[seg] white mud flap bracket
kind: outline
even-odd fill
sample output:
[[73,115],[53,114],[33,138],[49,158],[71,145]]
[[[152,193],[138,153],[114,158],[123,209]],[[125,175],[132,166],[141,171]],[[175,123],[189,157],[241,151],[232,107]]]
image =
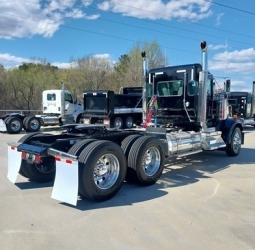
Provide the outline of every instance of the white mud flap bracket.
[[76,206],[77,205],[78,187],[78,162],[77,157],[69,154],[64,153],[60,151],[51,148],[47,150],[49,154],[55,157],[56,165],[56,174],[52,193],[51,198]]
[[7,177],[13,184],[15,183],[19,173],[21,164],[21,159],[22,161],[21,155],[22,153],[17,151],[17,146],[21,144],[19,143],[12,142],[8,143],[8,172]]

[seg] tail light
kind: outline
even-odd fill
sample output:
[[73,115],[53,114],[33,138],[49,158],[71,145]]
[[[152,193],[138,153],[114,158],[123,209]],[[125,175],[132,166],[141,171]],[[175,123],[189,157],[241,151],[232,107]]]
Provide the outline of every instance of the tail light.
[[22,152],[21,155],[22,159],[27,160],[33,163],[36,163],[37,164],[41,162],[42,158],[40,155],[35,155],[24,152]]

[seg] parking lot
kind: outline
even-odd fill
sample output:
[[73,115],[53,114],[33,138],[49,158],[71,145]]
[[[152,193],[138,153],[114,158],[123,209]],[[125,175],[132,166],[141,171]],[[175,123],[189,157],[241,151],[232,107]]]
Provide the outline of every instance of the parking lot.
[[228,157],[223,151],[205,152],[178,159],[173,159],[166,162],[165,169],[159,181],[154,185],[147,187],[124,183],[118,194],[109,201],[98,203],[79,198],[78,203],[76,207],[51,199],[52,183],[42,184],[30,182],[20,175],[15,186],[7,178],[7,142],[16,141],[25,134],[13,135],[0,132],[0,250],[51,250],[55,249],[68,250],[98,249],[111,250],[223,250],[248,250],[255,249],[255,128],[246,126],[245,131],[245,143],[242,147],[241,153],[236,157]]

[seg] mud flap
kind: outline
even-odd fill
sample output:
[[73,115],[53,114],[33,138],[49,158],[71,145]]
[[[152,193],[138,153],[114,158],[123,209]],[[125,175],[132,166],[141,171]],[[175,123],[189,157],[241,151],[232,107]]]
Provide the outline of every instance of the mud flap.
[[15,183],[20,170],[21,162],[21,152],[19,152],[17,151],[17,147],[9,145],[8,146],[8,172],[7,177],[13,184]]
[[56,163],[56,174],[52,193],[51,198],[76,206],[77,205],[78,187],[78,161],[66,159],[66,158],[59,157],[55,157]]
[[3,119],[0,119],[0,132],[6,132],[7,131],[6,126],[6,125]]

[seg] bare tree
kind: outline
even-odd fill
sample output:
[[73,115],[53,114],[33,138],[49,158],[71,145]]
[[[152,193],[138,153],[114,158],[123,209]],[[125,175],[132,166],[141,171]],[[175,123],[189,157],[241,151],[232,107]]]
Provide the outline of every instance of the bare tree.
[[[141,53],[142,51],[146,51],[146,56],[148,60],[148,65],[149,69],[152,68],[163,66],[167,60],[164,55],[161,48],[155,39],[151,43],[145,42],[139,42],[128,52],[126,56],[127,56],[125,61],[120,61],[118,67],[115,67],[115,74],[119,74],[118,70],[120,66],[119,65],[123,66],[122,67],[122,75],[121,73],[122,79],[116,78],[117,79],[124,85],[121,86],[141,86],[142,84],[142,60]],[[123,59],[124,56],[120,58]]]

